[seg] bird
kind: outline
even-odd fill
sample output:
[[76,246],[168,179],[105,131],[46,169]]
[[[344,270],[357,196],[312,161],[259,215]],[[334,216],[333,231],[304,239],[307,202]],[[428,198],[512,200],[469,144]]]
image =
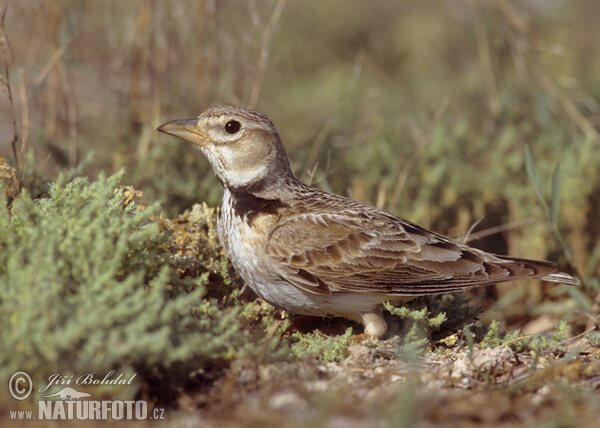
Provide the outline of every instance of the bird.
[[216,178],[224,189],[217,220],[218,237],[230,261],[243,280],[258,296],[274,306],[293,314],[328,317],[342,317],[361,323],[367,336],[380,338],[388,329],[381,310],[385,302],[401,303],[419,296],[449,293],[530,277],[570,285],[580,284],[575,277],[559,271],[554,263],[493,254],[456,241],[371,205],[306,185],[294,177],[286,152],[276,128],[267,116],[252,109],[225,105],[208,109],[195,118],[172,120],[161,125],[156,130],[184,140],[200,150],[213,168]]

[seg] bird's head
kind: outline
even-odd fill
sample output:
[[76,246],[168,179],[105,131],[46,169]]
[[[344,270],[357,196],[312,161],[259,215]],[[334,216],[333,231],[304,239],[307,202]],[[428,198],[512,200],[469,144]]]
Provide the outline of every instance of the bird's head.
[[253,110],[239,107],[221,106],[208,109],[196,118],[175,120],[162,124],[157,130],[180,138],[197,146],[207,158],[220,182],[225,186],[231,188],[241,188],[257,183],[268,177],[275,179],[280,176],[291,174],[289,162],[279,136],[272,123],[267,117]]

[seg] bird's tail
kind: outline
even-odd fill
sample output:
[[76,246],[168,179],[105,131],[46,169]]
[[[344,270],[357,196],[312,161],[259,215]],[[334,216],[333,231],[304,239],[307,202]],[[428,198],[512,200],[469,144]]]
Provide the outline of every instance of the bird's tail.
[[558,283],[560,283],[572,286],[580,286],[580,281],[576,278],[568,274],[561,272],[557,272],[544,276],[540,277],[541,280]]
[[511,262],[512,268],[514,269],[516,276],[535,278],[550,282],[559,283],[572,286],[576,286],[580,285],[580,281],[576,278],[568,274],[558,271],[555,263],[547,261],[534,260],[505,256],[500,256],[503,260]]

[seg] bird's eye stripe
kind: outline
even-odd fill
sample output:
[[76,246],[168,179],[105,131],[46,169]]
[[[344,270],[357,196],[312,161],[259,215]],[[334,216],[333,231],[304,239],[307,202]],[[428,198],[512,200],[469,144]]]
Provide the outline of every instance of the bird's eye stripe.
[[240,130],[241,126],[240,122],[235,120],[229,120],[225,125],[225,131],[230,134],[234,134],[236,133]]

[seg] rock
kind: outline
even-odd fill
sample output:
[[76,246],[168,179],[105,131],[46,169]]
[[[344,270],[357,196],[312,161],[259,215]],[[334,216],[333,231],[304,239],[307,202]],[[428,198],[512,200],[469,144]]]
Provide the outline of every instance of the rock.
[[451,368],[451,377],[455,379],[466,377],[473,377],[479,374],[495,375],[504,373],[507,368],[513,366],[517,362],[514,352],[505,346],[494,348],[486,348],[482,349],[474,348],[471,357],[468,351],[464,352],[462,356],[456,360]]
[[295,392],[290,390],[285,390],[274,394],[269,398],[268,403],[269,408],[276,411],[288,413],[297,413],[305,411],[309,408],[308,403]]
[[362,366],[366,367],[371,366],[376,359],[376,353],[374,349],[363,345],[357,344],[349,347],[349,355],[344,361],[344,365],[351,366]]

